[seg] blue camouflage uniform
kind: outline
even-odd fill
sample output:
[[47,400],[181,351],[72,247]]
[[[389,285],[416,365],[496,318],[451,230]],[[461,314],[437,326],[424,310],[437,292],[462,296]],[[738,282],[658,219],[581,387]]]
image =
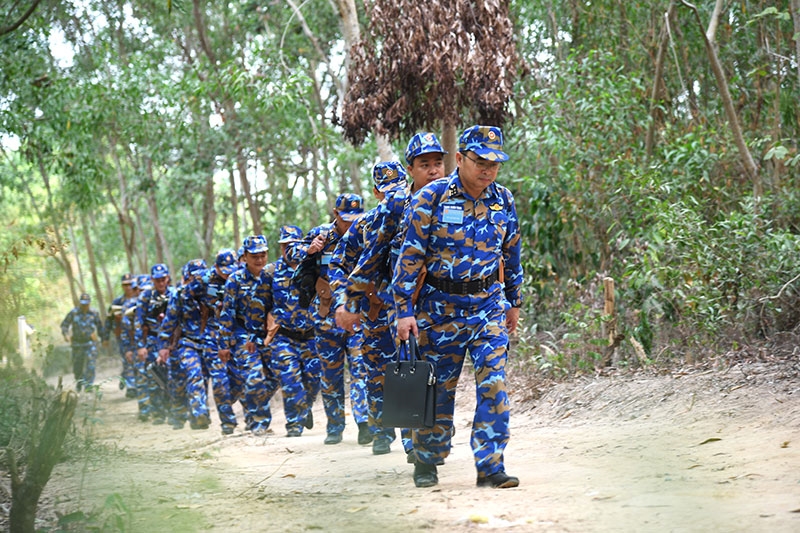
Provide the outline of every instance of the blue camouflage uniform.
[[188,416],[192,429],[207,429],[210,423],[207,393],[202,361],[203,343],[203,327],[200,307],[185,288],[199,271],[205,270],[207,266],[203,260],[192,260],[186,264],[182,270],[183,282],[171,295],[158,337],[158,349],[169,351],[167,362],[170,406],[169,419],[175,429],[182,428]]
[[[420,335],[419,344],[421,355],[436,364],[437,380],[437,416],[434,428],[414,430],[414,447],[418,465],[434,465],[445,456],[451,445],[455,392],[465,355],[468,351],[475,371],[477,399],[471,437],[471,443],[480,486],[487,477],[504,472],[504,450],[509,439],[509,402],[505,387],[505,364],[507,356],[508,332],[505,321],[506,310],[521,305],[522,268],[520,261],[520,236],[513,196],[505,187],[492,182],[477,199],[466,192],[457,168],[450,176],[427,185],[412,198],[407,220],[407,229],[394,272],[394,296],[398,319],[415,316]],[[464,131],[458,148],[467,159],[470,151],[484,160],[502,162],[508,158],[502,151],[502,133],[496,127],[476,126]],[[423,266],[428,270],[415,309],[412,299]]]
[[[135,371],[132,362],[127,361],[125,354],[132,349],[129,344],[125,344],[122,337],[122,313],[126,297],[124,294],[115,298],[112,302],[109,308],[109,312],[106,318],[105,330],[107,335],[114,334],[122,366],[120,378],[120,388],[126,388],[126,397],[135,397]],[[127,273],[122,276],[121,281],[122,286],[132,285],[134,278],[133,274]]]
[[[312,303],[312,317],[315,329],[317,354],[321,365],[321,393],[327,418],[327,443],[332,444],[340,442],[345,426],[345,362],[347,361],[351,378],[350,387],[350,396],[353,416],[360,429],[369,436],[368,422],[369,418],[366,397],[366,370],[360,355],[361,333],[351,334],[336,326],[332,310],[333,298],[329,284],[329,266],[341,238],[333,222],[313,228],[301,242],[292,243],[287,254],[289,260],[296,263],[306,260],[308,247],[318,235],[325,238],[324,248],[312,259],[318,262],[320,270],[317,292]],[[345,222],[353,223],[363,212],[362,197],[354,194],[341,194],[336,200],[336,210]]]
[[[287,435],[294,437],[302,435],[303,427],[311,427],[313,419],[311,413],[313,402],[320,389],[321,366],[316,352],[314,328],[309,309],[301,307],[299,291],[292,281],[296,268],[282,256],[274,263],[273,290],[273,305],[272,313],[276,330],[270,344],[271,355],[270,360],[270,368],[280,380],[286,423]],[[297,226],[286,225],[281,227],[279,244],[286,245],[303,240],[303,231]]]
[[140,360],[137,354],[136,327],[136,312],[138,305],[139,298],[142,292],[152,287],[148,274],[142,274],[135,277],[132,286],[137,291],[135,296],[127,300],[123,304],[121,339],[123,343],[128,346],[131,352],[132,364],[134,372],[134,378],[138,412],[140,419],[145,420],[149,415],[145,412],[150,408],[140,401],[141,391],[147,387],[147,383],[146,360]]
[[[268,265],[255,276],[245,267],[230,275],[226,283],[220,319],[220,348],[231,349],[232,356],[231,388],[235,391],[241,390],[241,399],[244,407],[246,428],[256,435],[265,434],[271,422],[270,399],[280,384],[269,369],[264,367],[263,358],[265,350],[264,341],[267,325],[267,315],[273,307],[272,282],[274,265]],[[253,254],[266,253],[268,248],[266,238],[262,235],[246,237],[244,246],[245,252]],[[247,349],[248,342],[255,346],[252,352]]]
[[[141,386],[137,381],[137,390],[140,416],[143,420],[150,417],[155,424],[163,423],[168,413],[167,393],[159,387],[158,383],[147,369],[148,365],[155,363],[158,355],[158,337],[168,302],[174,292],[175,288],[168,285],[162,294],[154,288],[145,289],[140,295],[137,304],[134,327],[135,331],[135,340],[137,349],[145,348],[147,352],[143,362],[139,356],[140,363],[137,368],[137,372],[140,376]],[[150,276],[151,280],[169,277],[169,271],[165,264],[160,263],[152,266]]]
[[224,362],[219,358],[220,342],[220,331],[219,320],[227,278],[238,268],[234,251],[230,249],[223,249],[218,252],[214,266],[194,278],[186,287],[187,293],[196,301],[201,313],[201,321],[205,324],[203,328],[203,367],[206,375],[211,379],[215,405],[219,416],[223,434],[232,434],[237,423],[233,408],[236,398],[231,389],[229,374],[233,365],[232,361]]
[[[393,272],[405,234],[405,215],[410,205],[414,183],[409,183],[404,187],[392,187],[385,191],[385,197],[377,207],[375,226],[367,232],[368,243],[360,257],[357,264],[348,277],[348,282],[344,289],[343,303],[347,311],[355,313],[362,307],[365,299],[376,301],[375,294],[379,297],[385,309],[392,336],[391,347],[385,339],[381,341],[384,357],[388,357],[386,350],[396,350],[395,312],[392,285]],[[423,132],[414,135],[410,141],[405,152],[406,163],[411,166],[414,160],[421,155],[430,153],[447,154],[433,132]],[[408,454],[410,462],[414,460],[411,430],[403,429],[401,433],[404,451]],[[383,374],[377,377],[382,387]]]
[[[360,297],[347,300],[348,288],[351,282],[348,277],[360,259],[368,249],[382,224],[386,198],[382,198],[378,206],[368,211],[351,226],[341,240],[330,266],[331,285],[334,293],[335,307],[344,306],[349,312],[362,314],[363,336],[362,355],[367,371],[367,382],[370,429],[374,437],[373,452],[379,454],[388,453],[390,444],[396,437],[394,428],[384,428],[382,424],[383,400],[383,387],[385,368],[395,351],[395,333],[389,322],[389,303],[391,299],[388,283],[367,283]],[[375,189],[382,196],[405,185],[406,174],[400,162],[381,162],[373,168],[373,180]]]
[[61,324],[62,335],[66,338],[71,334],[71,342],[73,371],[78,390],[93,385],[95,377],[95,372],[97,353],[96,341],[100,338],[104,338],[104,328],[98,311],[88,307],[91,301],[89,294],[83,293],[80,297],[80,306],[73,308],[66,316]]

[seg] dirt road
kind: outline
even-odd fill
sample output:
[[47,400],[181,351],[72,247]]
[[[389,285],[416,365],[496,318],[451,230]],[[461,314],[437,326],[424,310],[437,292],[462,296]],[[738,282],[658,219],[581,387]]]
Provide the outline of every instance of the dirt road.
[[723,370],[589,378],[552,386],[535,402],[519,399],[539,396],[514,379],[512,438],[506,454],[507,471],[521,478],[520,488],[503,490],[477,489],[468,438],[474,393],[470,374],[461,379],[454,450],[440,471],[440,485],[429,489],[415,489],[399,441],[388,456],[372,456],[370,447],[356,445],[356,431],[350,417],[343,444],[324,446],[324,417],[319,400],[314,414],[318,425],[299,438],[284,437],[282,408],[277,398],[273,402],[273,434],[259,438],[241,432],[223,438],[216,425],[206,431],[179,430],[137,422],[134,406],[109,378],[94,409],[92,396],[83,395],[83,414],[94,416],[93,432],[103,445],[88,462],[60,464],[46,490],[44,506],[62,514],[95,508],[94,521],[111,527],[117,519],[129,531],[151,532],[240,531],[285,531],[378,532],[503,530],[508,531],[741,531],[800,532],[800,370],[789,363],[780,366],[741,364]]

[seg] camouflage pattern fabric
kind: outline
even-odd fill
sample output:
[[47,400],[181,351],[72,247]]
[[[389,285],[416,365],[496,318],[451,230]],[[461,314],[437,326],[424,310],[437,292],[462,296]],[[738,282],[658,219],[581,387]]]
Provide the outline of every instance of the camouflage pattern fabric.
[[72,360],[74,377],[79,386],[89,386],[94,384],[97,353],[96,341],[92,338],[104,337],[104,329],[98,311],[90,308],[85,311],[79,307],[70,310],[60,325],[63,337],[71,336]]

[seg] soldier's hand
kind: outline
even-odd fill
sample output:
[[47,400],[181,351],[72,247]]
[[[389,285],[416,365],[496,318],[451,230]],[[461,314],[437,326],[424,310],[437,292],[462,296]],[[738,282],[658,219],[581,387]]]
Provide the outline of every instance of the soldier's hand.
[[143,362],[146,360],[147,356],[147,349],[145,348],[140,348],[137,350],[137,354],[140,361]]
[[256,344],[251,341],[247,341],[244,346],[246,351],[251,354],[255,352],[256,350]]
[[319,235],[313,239],[307,250],[307,254],[310,255],[314,254],[322,250],[325,244],[325,238],[323,235]]
[[356,330],[355,326],[360,324],[361,314],[348,312],[342,305],[335,310],[335,321],[338,327],[352,333]]
[[169,349],[161,349],[160,351],[159,349],[157,360],[158,364],[166,364],[167,360],[169,359],[170,351]]
[[130,350],[129,350],[125,352],[125,358],[128,363],[131,364],[133,363],[133,352]]
[[224,363],[226,363],[230,360],[231,356],[231,352],[230,349],[220,349],[218,352],[218,356],[220,360]]
[[512,308],[507,311],[506,316],[506,324],[509,335],[515,332],[517,328],[519,321],[520,312],[520,308]]
[[406,317],[398,319],[397,324],[397,330],[399,339],[403,341],[408,340],[411,332],[417,337],[419,336],[417,323],[416,322],[415,317],[411,317]]

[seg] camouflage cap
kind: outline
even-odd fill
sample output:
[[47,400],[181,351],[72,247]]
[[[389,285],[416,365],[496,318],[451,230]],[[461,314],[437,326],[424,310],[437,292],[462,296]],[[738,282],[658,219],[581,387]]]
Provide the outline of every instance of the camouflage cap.
[[169,277],[169,271],[167,266],[163,263],[159,263],[154,265],[151,269],[150,276],[151,280],[160,279],[165,277]]
[[134,276],[130,273],[125,273],[121,278],[121,283],[122,285],[131,284],[134,282]]
[[447,154],[448,152],[444,150],[435,134],[430,132],[416,133],[410,141],[405,152],[405,159],[408,165],[411,165],[414,159],[422,154],[431,153],[436,153]]
[[87,293],[82,293],[79,300],[80,304],[88,305],[91,301],[90,295]]
[[227,276],[234,272],[236,268],[235,265],[237,259],[234,250],[227,248],[219,251],[216,257],[215,266],[220,270],[221,274]]
[[469,128],[464,131],[459,139],[459,152],[471,151],[480,157],[489,161],[504,162],[508,160],[509,156],[503,152],[503,136],[500,128],[492,126],[483,126],[477,125]]
[[252,254],[261,253],[268,251],[268,243],[266,237],[263,235],[251,235],[244,239],[243,247],[245,251]]
[[244,250],[244,246],[240,246],[237,251],[237,260],[239,260],[243,257],[245,249]]
[[302,230],[300,227],[293,225],[285,225],[280,228],[280,236],[278,242],[280,244],[295,242],[302,240],[304,235]]
[[338,196],[335,204],[335,208],[339,216],[346,222],[351,222],[357,219],[363,212],[362,197],[359,195],[351,193],[345,193]]
[[204,259],[199,258],[197,259],[193,259],[187,262],[182,268],[182,277],[186,278],[194,274],[199,271],[206,269],[207,265]]
[[135,283],[133,287],[141,290],[145,290],[152,287],[150,276],[146,274],[141,274],[136,277]]
[[378,163],[373,169],[372,179],[375,187],[379,192],[384,193],[406,183],[407,175],[401,163],[395,161]]

